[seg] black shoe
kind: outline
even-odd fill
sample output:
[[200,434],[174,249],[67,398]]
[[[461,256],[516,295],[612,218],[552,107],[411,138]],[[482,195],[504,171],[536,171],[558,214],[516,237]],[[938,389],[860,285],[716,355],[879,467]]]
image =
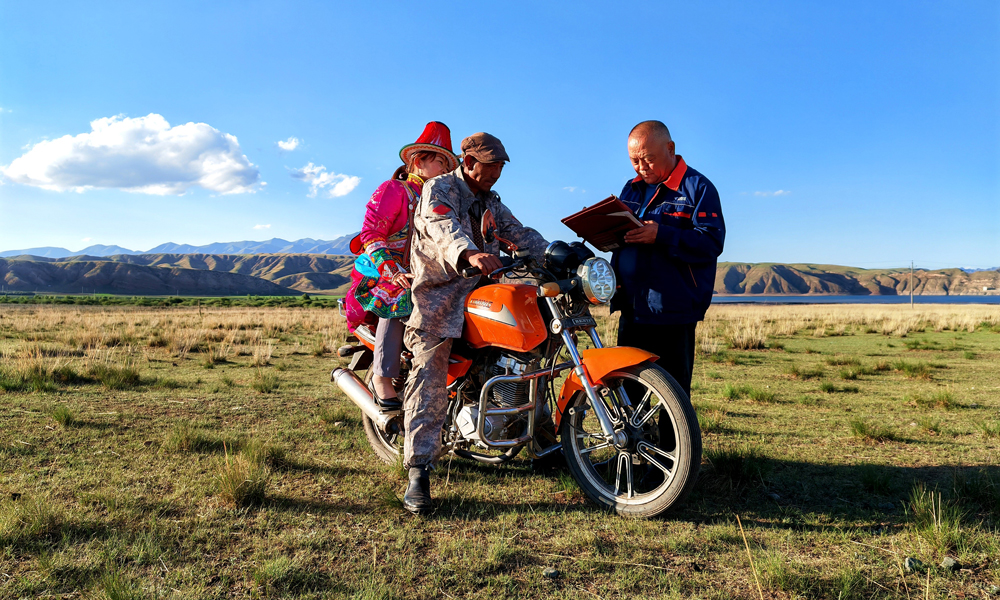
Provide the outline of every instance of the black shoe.
[[381,398],[375,390],[373,384],[369,384],[369,389],[375,402],[382,410],[389,411],[400,410],[402,407],[402,403],[398,397],[389,398],[385,399]]
[[409,470],[409,483],[403,498],[403,504],[405,509],[415,514],[428,514],[433,508],[433,504],[429,488],[429,469],[425,466],[411,467]]

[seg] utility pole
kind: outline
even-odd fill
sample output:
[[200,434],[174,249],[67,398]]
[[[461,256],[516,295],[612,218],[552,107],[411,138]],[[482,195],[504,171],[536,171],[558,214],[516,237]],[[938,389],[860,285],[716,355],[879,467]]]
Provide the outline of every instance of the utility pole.
[[911,261],[910,278],[909,282],[910,294],[910,300],[911,310],[913,307],[913,261]]

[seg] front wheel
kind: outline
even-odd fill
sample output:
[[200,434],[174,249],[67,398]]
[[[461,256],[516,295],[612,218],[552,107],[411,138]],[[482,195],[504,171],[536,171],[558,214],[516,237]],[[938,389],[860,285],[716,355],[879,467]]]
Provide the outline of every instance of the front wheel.
[[701,436],[696,415],[688,397],[670,375],[660,367],[648,361],[606,375],[598,392],[612,418],[618,440],[617,444],[605,436],[584,392],[578,392],[567,405],[560,424],[560,435],[566,460],[572,474],[587,496],[595,502],[622,515],[649,518],[660,515],[685,498],[694,487],[701,462]]

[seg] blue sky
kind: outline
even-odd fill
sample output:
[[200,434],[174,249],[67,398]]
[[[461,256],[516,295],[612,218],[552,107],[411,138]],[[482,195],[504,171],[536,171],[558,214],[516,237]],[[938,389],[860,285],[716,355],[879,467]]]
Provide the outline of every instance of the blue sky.
[[[414,140],[429,119],[449,124],[456,148],[463,136],[483,129],[502,139],[512,160],[495,188],[520,219],[550,238],[571,238],[558,219],[619,190],[632,173],[626,150],[627,132],[640,119],[664,120],[688,164],[707,175],[720,191],[728,232],[723,260],[844,264],[872,268],[902,265],[1000,267],[1000,4],[993,2],[658,2],[654,3],[520,2],[495,3],[219,2],[28,3],[0,0],[0,249],[113,244],[141,251],[167,241],[196,244],[275,237],[331,239],[357,230],[370,192],[397,167],[399,146]],[[300,141],[291,151],[277,145],[292,138]]]

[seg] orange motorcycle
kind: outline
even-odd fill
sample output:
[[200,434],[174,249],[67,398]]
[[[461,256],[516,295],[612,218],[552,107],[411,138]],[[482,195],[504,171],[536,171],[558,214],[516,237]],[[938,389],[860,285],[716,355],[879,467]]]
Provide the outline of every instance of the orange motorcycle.
[[[581,243],[550,243],[541,262],[516,248],[504,267],[488,275],[492,280],[502,276],[504,281],[478,287],[466,299],[464,336],[454,342],[447,379],[450,403],[442,434],[443,450],[457,456],[489,464],[503,464],[523,451],[536,460],[562,452],[572,476],[592,501],[626,516],[655,517],[684,499],[695,484],[701,460],[701,436],[696,414],[686,394],[666,371],[652,362],[658,357],[635,347],[604,347],[589,307],[608,303],[617,288],[612,266]],[[372,375],[370,369],[364,382],[355,374],[371,365],[375,329],[363,325],[355,331],[361,344],[340,348],[340,357],[353,357],[349,367],[335,369],[330,378],[363,412],[363,427],[373,451],[385,462],[396,463],[404,443],[402,411],[384,411],[375,403],[366,384]],[[394,383],[402,398],[408,363],[405,351],[402,374]],[[468,268],[463,276],[480,276],[478,269]]]

